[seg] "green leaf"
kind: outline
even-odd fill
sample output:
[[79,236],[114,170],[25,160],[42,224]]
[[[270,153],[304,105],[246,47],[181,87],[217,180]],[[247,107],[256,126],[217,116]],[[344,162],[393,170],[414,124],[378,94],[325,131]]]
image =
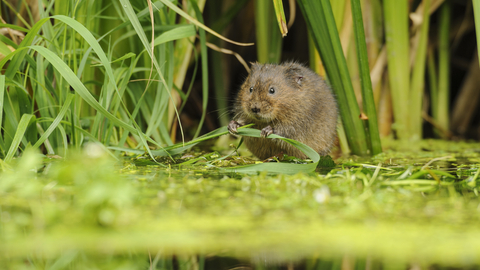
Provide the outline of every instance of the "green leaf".
[[273,0],[276,17],[281,34],[282,32],[282,37],[284,37],[287,35],[288,31],[287,24],[284,11],[283,6],[282,0]]
[[[5,76],[12,79],[15,74],[19,69],[21,64],[24,60],[28,51],[26,50],[21,50],[20,53],[13,52],[5,57],[0,63],[0,69],[4,68],[3,67],[12,56],[14,58],[11,60],[5,73]],[[28,33],[17,48],[17,51],[30,45],[31,45],[38,32],[44,23],[48,21],[51,18],[45,18],[38,21],[28,32]]]
[[176,27],[174,29],[167,31],[163,33],[154,40],[154,46],[165,43],[171,41],[188,37],[195,36],[196,34],[195,27],[192,25],[184,25]]
[[4,161],[8,164],[12,159],[17,150],[24,135],[29,125],[30,121],[34,116],[35,115],[28,114],[23,114],[19,123],[13,139],[12,144],[11,144]]
[[[206,39],[205,30],[201,28],[199,29],[200,43],[201,58],[202,80],[202,113],[201,118],[199,122],[197,130],[195,133],[194,138],[198,136],[200,132],[204,122],[206,115],[209,96],[208,97],[209,89],[208,55],[207,52]],[[203,19],[202,14],[199,9],[195,1],[192,6],[195,12],[196,16],[200,23],[203,23]]]
[[[0,126],[4,127],[3,126],[3,115],[4,97],[6,85],[5,82],[5,75],[0,75]],[[0,136],[2,136],[1,134],[0,132]]]
[[10,54],[12,52],[9,48],[4,42],[0,41],[0,54],[3,54],[4,56]]
[[[151,152],[156,156],[166,156],[179,154],[186,150],[187,150],[199,143],[208,140],[224,135],[228,134],[227,127],[222,127],[203,135],[192,141],[183,143],[178,143],[164,148],[160,150],[152,150]],[[109,147],[109,149],[123,151],[138,154],[142,154],[146,151],[119,147]],[[243,127],[239,128],[242,129]],[[247,125],[250,126],[252,125]]]
[[[265,171],[269,173],[274,173],[295,174],[301,172],[309,173],[308,172],[316,171],[315,170],[320,160],[320,155],[310,147],[302,143],[295,140],[282,137],[274,134],[268,136],[268,138],[276,139],[280,139],[292,145],[301,151],[311,159],[313,163],[302,164],[282,163],[277,163],[271,162],[251,165],[241,166],[229,168],[221,168],[221,170],[232,172],[241,173],[256,173]],[[244,128],[238,129],[238,134],[242,136],[261,137],[260,135],[261,131],[256,129]]]
[[[168,86],[159,64],[158,63],[153,53],[150,43],[147,38],[142,26],[139,21],[135,13],[131,4],[128,0],[119,0],[122,5],[125,13],[129,19],[138,36],[149,56],[160,78],[160,80],[169,96],[170,100],[173,100],[170,90],[171,88]],[[162,0],[163,3],[168,6],[172,6],[177,7],[175,5],[166,0]],[[174,104],[173,108],[178,119],[180,119],[176,106]],[[182,134],[184,133],[180,124]],[[146,149],[149,149],[148,146],[145,146]]]
[[98,103],[98,102],[91,94],[88,90],[73,72],[58,56],[51,51],[43,47],[39,46],[30,46],[29,48],[33,49],[40,53],[44,57],[57,69],[62,76],[73,88],[86,102],[100,113],[117,125],[125,129],[134,134],[138,134],[137,130],[131,126],[119,119],[114,116]]
[[367,122],[369,143],[371,152],[374,155],[382,152],[382,150],[378,128],[378,124],[376,108],[373,95],[372,83],[371,82],[369,65],[363,22],[360,0],[351,0],[351,6],[355,39],[359,69],[361,79],[363,108],[368,118]]
[[11,24],[8,24],[0,23],[0,28],[7,28],[27,33],[31,30],[15,25]]
[[34,148],[38,148],[50,135],[58,125],[65,115],[71,103],[75,96],[74,94],[69,93],[66,99],[64,104],[61,109],[54,121],[52,123],[44,133],[38,140],[33,147]]
[[[3,118],[4,96],[6,87],[5,82],[5,75],[0,75],[0,127],[3,127]],[[0,131],[0,150],[4,156],[5,153],[5,144],[4,142],[2,133]]]

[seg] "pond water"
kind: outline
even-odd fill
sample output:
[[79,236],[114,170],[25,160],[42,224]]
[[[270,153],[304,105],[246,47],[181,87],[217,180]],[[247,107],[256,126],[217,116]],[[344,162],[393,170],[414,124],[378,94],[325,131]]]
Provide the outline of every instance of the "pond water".
[[[202,164],[202,158],[188,166],[179,167],[174,164],[148,165],[139,158],[126,157],[120,163],[104,155],[76,154],[63,161],[28,152],[10,166],[2,163],[4,171],[0,178],[0,261],[10,269],[61,269],[65,268],[126,269],[231,269],[236,267],[286,269],[348,269],[359,268],[378,269],[393,266],[404,268],[436,266],[472,267],[480,263],[480,201],[478,197],[480,162],[480,143],[453,143],[431,140],[407,146],[385,142],[385,153],[369,158],[351,156],[335,158],[336,166],[329,168],[320,168],[310,174],[280,175],[261,173],[252,175],[221,173]],[[194,154],[183,160],[194,159],[199,154]]]

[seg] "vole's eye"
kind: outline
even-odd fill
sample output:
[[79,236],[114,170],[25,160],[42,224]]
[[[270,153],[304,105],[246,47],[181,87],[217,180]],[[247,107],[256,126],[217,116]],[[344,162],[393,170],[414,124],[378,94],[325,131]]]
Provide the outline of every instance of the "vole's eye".
[[253,91],[253,87],[250,87],[249,92],[252,93]]
[[272,86],[269,90],[269,94],[274,94],[275,92],[275,90]]

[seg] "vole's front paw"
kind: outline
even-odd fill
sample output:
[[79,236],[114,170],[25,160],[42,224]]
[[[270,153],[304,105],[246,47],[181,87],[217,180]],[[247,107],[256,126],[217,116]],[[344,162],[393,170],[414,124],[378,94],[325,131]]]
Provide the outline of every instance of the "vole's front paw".
[[261,130],[261,137],[265,138],[271,134],[275,133],[274,132],[274,130],[270,125],[266,127]]
[[243,125],[240,125],[237,121],[233,120],[231,120],[228,125],[228,130],[230,134],[235,135],[238,133],[237,128],[241,127]]

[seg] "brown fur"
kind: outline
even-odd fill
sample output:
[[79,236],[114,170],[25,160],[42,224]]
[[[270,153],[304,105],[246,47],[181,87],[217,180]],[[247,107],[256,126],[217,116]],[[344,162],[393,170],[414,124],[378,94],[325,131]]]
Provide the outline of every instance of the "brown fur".
[[[336,138],[337,106],[335,98],[327,84],[315,73],[302,65],[292,62],[287,62],[280,65],[272,64],[262,64],[256,63],[252,65],[251,71],[241,88],[236,99],[234,111],[234,119],[229,126],[230,131],[236,132],[236,128],[230,128],[232,124],[239,126],[251,123],[268,135],[268,125],[273,129],[273,133],[287,138],[294,139],[310,146],[321,155],[327,155],[330,151]],[[244,141],[248,149],[256,156],[262,160],[282,152],[288,155],[306,159],[305,155],[294,147],[279,139],[273,139],[245,137]],[[273,87],[275,94],[269,93],[269,89]],[[254,91],[249,93],[252,86]]]

